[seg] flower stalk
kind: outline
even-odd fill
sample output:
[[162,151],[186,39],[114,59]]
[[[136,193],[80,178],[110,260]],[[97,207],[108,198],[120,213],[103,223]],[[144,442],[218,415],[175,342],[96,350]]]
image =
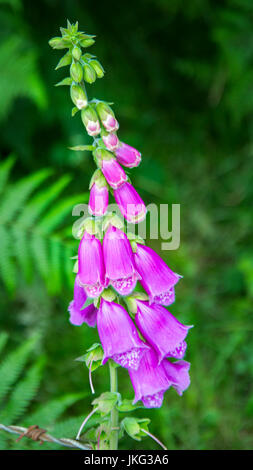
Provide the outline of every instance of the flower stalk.
[[[146,205],[128,178],[128,171],[141,163],[141,153],[118,138],[119,123],[110,103],[94,98],[90,101],[85,84],[90,85],[104,76],[104,69],[95,56],[82,50],[95,44],[94,37],[78,30],[78,23],[72,24],[68,21],[67,28],[60,28],[62,36],[51,39],[48,44],[54,49],[69,49],[59,62],[56,69],[69,66],[69,76],[60,81],[56,86],[70,86],[70,96],[73,103],[72,117],[79,113],[86,132],[93,140],[91,145],[79,145],[71,150],[91,151],[94,160],[95,170],[90,183],[90,195],[88,209],[90,216],[82,224],[78,232],[80,240],[75,268],[74,299],[69,303],[70,322],[78,327],[85,324],[92,328],[96,326],[101,344],[95,342],[79,360],[85,362],[88,369],[91,390],[94,394],[91,373],[109,361],[110,389],[92,402],[93,409],[84,420],[77,435],[78,440],[90,417],[95,415],[97,423],[93,428],[85,432],[85,437],[96,450],[117,450],[119,438],[126,433],[137,442],[148,435],[165,448],[161,441],[148,431],[150,420],[146,418],[126,417],[120,421],[120,414],[131,412],[140,407],[151,408],[161,407],[166,390],[173,387],[180,396],[190,385],[189,370],[190,364],[183,360],[187,347],[186,338],[191,327],[179,322],[166,308],[175,301],[175,287],[181,276],[173,272],[161,258],[141,239],[126,232],[125,221],[136,224],[144,220],[146,216]],[[119,365],[127,370],[135,393],[134,401],[123,400],[118,390],[117,371]],[[113,195],[123,219],[112,213],[108,213],[109,199]]]

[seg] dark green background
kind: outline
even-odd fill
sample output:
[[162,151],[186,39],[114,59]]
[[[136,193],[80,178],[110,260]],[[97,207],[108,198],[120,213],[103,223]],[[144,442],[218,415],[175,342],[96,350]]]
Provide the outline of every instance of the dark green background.
[[[97,35],[96,44],[88,51],[96,54],[106,70],[105,78],[88,87],[88,95],[114,102],[114,109],[120,124],[119,138],[139,149],[143,156],[142,165],[131,172],[132,181],[146,203],[181,203],[181,244],[178,250],[161,253],[170,267],[184,276],[176,288],[177,300],[170,310],[182,321],[196,326],[189,332],[187,359],[191,362],[191,386],[180,399],[173,390],[166,393],[163,407],[158,410],[139,410],[138,415],[152,419],[150,429],[171,449],[252,449],[253,395],[252,391],[253,361],[252,322],[253,271],[252,222],[253,176],[253,5],[251,0],[192,0],[188,2],[177,0],[112,1],[108,2],[63,0],[33,1],[10,0],[0,2],[0,90],[1,160],[12,154],[17,158],[10,180],[14,183],[30,173],[45,167],[54,169],[53,181],[67,173],[73,176],[72,182],[65,191],[65,196],[85,192],[94,167],[89,153],[71,152],[67,147],[90,142],[78,116],[71,118],[71,103],[67,87],[54,88],[54,84],[66,75],[64,69],[53,71],[62,53],[48,47],[48,40],[59,33],[59,26],[66,26],[66,19],[79,22],[80,30]],[[54,277],[49,290],[37,272],[35,263],[33,267],[34,275],[27,281],[20,268],[14,287],[8,291],[2,282],[0,286],[1,329],[10,335],[9,349],[15,348],[38,328],[42,336],[34,356],[45,356],[45,365],[42,382],[32,407],[67,393],[87,391],[86,397],[66,411],[65,417],[84,416],[91,410],[87,371],[80,363],[72,362],[97,339],[97,333],[85,326],[79,328],[69,325],[67,307],[72,295],[70,283],[54,289]],[[94,372],[95,393],[103,392],[108,385],[107,370]],[[125,397],[132,397],[127,371],[120,370],[120,390]],[[156,448],[156,444],[147,439],[140,443],[125,439],[121,448]],[[64,222],[69,228],[73,222],[70,209]],[[151,246],[159,251],[160,241],[151,241]]]

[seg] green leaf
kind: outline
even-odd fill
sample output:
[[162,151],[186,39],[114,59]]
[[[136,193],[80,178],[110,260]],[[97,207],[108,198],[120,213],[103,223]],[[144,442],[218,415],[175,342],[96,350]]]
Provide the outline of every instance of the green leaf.
[[96,407],[97,407],[102,416],[104,416],[111,412],[120,399],[120,394],[115,392],[106,392],[99,395],[101,396],[97,398],[91,403]]
[[65,78],[53,86],[56,86],[54,87],[63,86],[69,86],[71,85],[73,80],[72,79],[71,77],[67,77]]
[[123,412],[130,412],[137,409],[142,408],[144,408],[144,406],[132,403],[132,400],[127,399],[123,399],[121,403],[116,407],[118,411]]
[[79,146],[69,147],[70,150],[77,151],[91,151],[95,150],[95,147],[91,145],[77,145]]
[[70,51],[68,51],[59,61],[56,67],[55,66],[55,70],[58,70],[60,68],[71,64],[72,60],[72,55]]

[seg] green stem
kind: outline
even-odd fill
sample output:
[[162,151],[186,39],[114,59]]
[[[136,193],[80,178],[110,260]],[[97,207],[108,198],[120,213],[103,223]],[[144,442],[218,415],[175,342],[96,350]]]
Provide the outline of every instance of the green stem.
[[[118,412],[115,406],[111,412],[111,426],[112,432],[111,430],[110,445],[110,450],[117,450],[118,448]],[[109,361],[110,381],[110,391],[113,392],[118,392],[117,368],[116,366]]]

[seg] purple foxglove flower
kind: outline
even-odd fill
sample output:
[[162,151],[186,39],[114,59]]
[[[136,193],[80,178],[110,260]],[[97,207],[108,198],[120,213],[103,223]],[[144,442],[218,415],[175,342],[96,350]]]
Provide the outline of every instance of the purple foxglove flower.
[[103,159],[101,169],[108,183],[113,189],[117,189],[127,180],[127,176],[125,172],[115,159],[113,157],[110,159]]
[[124,308],[118,304],[106,301],[102,297],[97,316],[97,326],[100,339],[104,352],[103,364],[110,358],[123,367],[126,367],[132,369],[138,369],[139,363],[142,357],[149,349],[149,348],[139,337],[136,327],[128,314]]
[[87,295],[92,298],[99,296],[103,290],[105,286],[104,271],[104,266],[102,250],[102,246],[99,240],[95,236],[90,234],[86,230],[80,242],[78,252],[78,273],[77,278],[79,285],[84,287]]
[[89,200],[88,209],[90,214],[96,216],[102,216],[106,213],[108,205],[109,198],[109,194],[108,190],[107,185],[101,187],[98,183],[98,182],[95,181],[92,186],[90,190],[90,196]]
[[119,127],[119,125],[111,108],[107,104],[103,102],[99,102],[96,107],[99,116],[105,129],[109,132],[115,132]]
[[177,283],[181,276],[173,272],[156,252],[149,247],[137,244],[137,250],[134,256],[135,263],[138,271],[141,277],[141,284],[148,294],[150,298],[151,303],[157,303],[168,306],[175,301],[175,295],[173,286]]
[[168,378],[163,363],[157,365],[157,358],[155,353],[151,348],[141,359],[138,370],[129,370],[130,377],[135,393],[133,404],[141,400],[146,408],[158,408],[162,406],[164,392],[171,386],[171,382]]
[[137,311],[135,318],[136,324],[143,336],[156,352],[160,362],[167,356],[175,357],[179,359],[183,357],[185,350],[184,340],[188,333],[188,329],[192,326],[186,326],[182,324],[168,311],[163,306],[155,304],[151,305],[147,302],[136,299]]
[[81,115],[82,120],[87,132],[89,136],[95,136],[99,134],[101,130],[99,120],[96,111],[90,106],[89,106],[82,110]]
[[114,226],[110,225],[104,236],[103,245],[103,249],[105,268],[105,274],[106,282],[111,284],[118,293],[122,295],[128,295],[132,292],[136,285],[137,280],[139,276],[135,268],[133,260],[133,254],[131,246],[126,234]]
[[115,200],[119,207],[120,211],[126,220],[132,223],[138,223],[145,219],[146,213],[146,207],[143,201],[137,192],[134,188],[130,183],[127,182],[114,191]]
[[115,152],[118,162],[122,165],[126,167],[132,168],[138,166],[141,160],[141,155],[139,151],[125,143],[121,142]]
[[96,324],[97,309],[95,308],[94,303],[84,308],[83,307],[87,299],[86,293],[83,287],[79,286],[78,282],[76,277],[74,288],[74,298],[70,303],[68,309],[70,313],[70,322],[74,325],[79,326],[84,323],[86,323],[93,328]]
[[163,360],[162,363],[165,369],[168,378],[172,383],[172,387],[175,388],[179,395],[181,396],[184,391],[189,387],[190,383],[189,368],[190,370],[190,363],[182,360],[174,363],[169,362],[168,360]]
[[116,134],[114,133],[105,133],[107,134],[102,134],[102,139],[104,143],[108,150],[112,151],[116,150],[119,144],[119,140]]

